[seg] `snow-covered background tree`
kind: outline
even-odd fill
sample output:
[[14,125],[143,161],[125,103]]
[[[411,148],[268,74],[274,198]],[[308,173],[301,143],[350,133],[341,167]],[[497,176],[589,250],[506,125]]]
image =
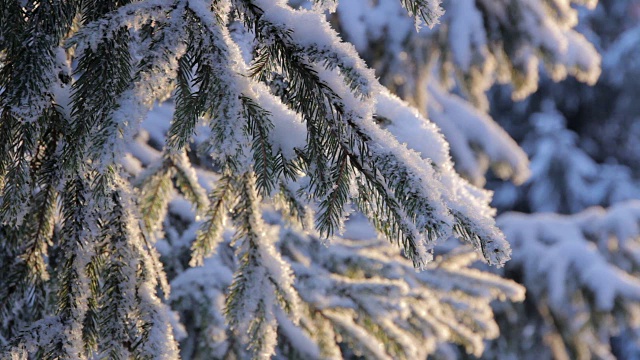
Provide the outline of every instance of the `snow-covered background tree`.
[[[493,115],[525,149],[531,160],[531,177],[525,185],[519,188],[507,183],[491,181],[489,187],[495,189],[494,204],[500,210],[517,210],[527,212],[557,212],[574,215],[563,220],[544,216],[531,218],[529,229],[537,228],[542,242],[551,245],[558,239],[566,238],[567,246],[601,264],[603,260],[615,268],[615,274],[621,270],[632,277],[626,280],[637,279],[634,250],[637,238],[633,203],[626,205],[617,203],[639,198],[637,166],[634,159],[638,157],[638,149],[631,144],[637,117],[633,88],[637,82],[637,68],[632,55],[639,42],[634,32],[639,16],[639,1],[603,1],[593,10],[580,9],[577,29],[589,39],[602,55],[602,74],[594,87],[571,80],[555,83],[544,77],[540,80],[540,90],[523,102],[514,104],[504,100],[510,89],[494,89],[492,93]],[[544,344],[558,358],[609,358],[638,359],[637,318],[625,303],[627,295],[616,298],[614,308],[603,307],[590,298],[598,294],[587,286],[568,299],[576,299],[576,306],[548,304],[546,299],[552,286],[539,293],[541,277],[527,284],[530,295],[534,291],[542,295],[529,296],[524,304],[498,315],[501,325],[524,330],[507,333],[518,337],[520,348],[515,351],[521,357],[537,354]],[[592,215],[603,210],[591,206],[614,206],[611,215],[618,218],[607,225]],[[506,271],[510,277],[524,283],[527,270],[517,268],[515,260]],[[580,219],[588,219],[603,226],[598,233],[611,235],[593,235],[593,229],[586,230]],[[573,275],[566,275],[567,294],[571,294],[579,283]],[[505,344],[517,344],[504,336],[493,358],[508,351]],[[514,310],[528,314],[529,321],[515,320]],[[557,228],[563,222],[572,234],[545,229]],[[597,283],[607,284],[619,282],[613,277],[601,279]],[[509,234],[508,224],[500,218],[501,227]],[[556,269],[548,272],[550,281],[558,273]],[[587,294],[587,306],[582,305],[584,296],[579,293]],[[611,228],[618,226],[620,231],[614,232]],[[514,255],[517,250],[513,241]]]
[[[524,150],[542,153],[530,172],[526,153],[490,117],[488,91],[494,83],[509,84],[512,99],[522,99],[537,89],[542,64],[555,82],[569,75],[592,85],[600,74],[600,58],[593,46],[576,31],[579,4],[594,8],[595,1],[526,1],[348,0],[284,1],[266,0],[0,1],[0,214],[0,264],[7,274],[0,279],[0,342],[2,358],[110,358],[407,358],[483,356],[500,357],[544,356],[609,357],[609,340],[620,333],[632,341],[637,328],[640,282],[637,278],[638,205],[633,203],[562,218],[552,215],[501,215],[497,222],[513,243],[514,255],[494,219],[490,192],[481,189],[489,167],[495,176],[520,184],[532,175],[523,196],[507,184],[497,193],[498,205],[528,198],[530,209],[569,212],[637,197],[633,174],[613,165],[600,165],[579,154],[578,176],[561,177],[572,192],[540,200],[555,188],[539,184],[555,178],[556,149],[578,145],[560,120],[542,122]],[[510,304],[525,297],[521,282],[530,294],[523,306]],[[504,271],[478,264],[502,265],[512,257]],[[633,45],[622,45],[619,54],[630,52]]]

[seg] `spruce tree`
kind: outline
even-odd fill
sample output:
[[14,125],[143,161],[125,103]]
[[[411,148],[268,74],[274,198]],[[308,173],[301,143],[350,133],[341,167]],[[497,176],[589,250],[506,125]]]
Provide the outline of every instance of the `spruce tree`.
[[[578,5],[594,6],[596,1],[578,0],[443,1],[435,0],[250,0],[34,1],[0,0],[0,265],[5,271],[0,279],[0,359],[81,359],[352,358],[397,359],[529,356],[551,339],[546,355],[611,358],[609,339],[621,330],[633,334],[638,308],[637,203],[565,217],[506,214],[497,219],[514,246],[513,261],[501,273],[527,286],[528,302],[513,306],[504,302],[524,300],[524,288],[483,268],[477,261],[502,266],[512,253],[495,222],[490,193],[480,188],[489,166],[497,176],[520,184],[530,175],[526,155],[488,115],[487,89],[496,82],[511,84],[511,97],[519,100],[536,90],[541,63],[555,81],[570,75],[590,84],[598,78],[600,59],[591,44],[575,31]],[[573,148],[572,134],[554,130],[559,148]],[[534,167],[532,184],[547,178],[546,167]],[[571,211],[604,201],[565,202]],[[498,337],[500,324],[507,332],[485,352],[486,340]],[[512,318],[534,304],[535,316]],[[559,279],[577,278],[563,287]],[[446,241],[454,236],[467,245]]]
[[[278,196],[276,204],[293,222],[311,216],[309,232],[324,240],[342,231],[351,203],[369,218],[379,233],[400,246],[415,268],[426,268],[436,244],[454,235],[472,245],[489,264],[500,265],[509,258],[509,247],[494,222],[488,194],[466,182],[453,169],[446,143],[433,125],[383,88],[349,43],[343,43],[319,11],[336,7],[332,1],[317,1],[314,10],[295,10],[282,1],[257,0],[59,1],[4,1],[0,5],[0,143],[0,175],[1,263],[7,274],[0,280],[2,357],[49,359],[104,358],[178,358],[175,317],[162,300],[171,294],[156,246],[171,196],[177,188],[204,220],[191,245],[191,265],[198,266],[220,246],[227,223],[235,229],[230,244],[236,266],[225,300],[225,320],[235,337],[234,354],[267,357],[275,354],[278,330],[286,324],[298,324],[303,309],[293,284],[292,269],[276,246],[277,237],[265,221],[262,206]],[[150,108],[172,96],[176,108],[159,159],[135,180],[127,173],[128,149]],[[423,123],[421,133],[431,145],[420,153],[409,149],[376,123],[377,115],[396,121],[406,118]],[[198,156],[219,176],[207,195],[198,180],[187,148],[202,123],[209,127]],[[437,1],[400,1],[417,24],[432,25],[441,12]],[[366,335],[354,325],[326,313],[356,339]],[[369,320],[370,331],[381,334],[388,330]],[[375,292],[390,290],[393,285],[367,285]]]

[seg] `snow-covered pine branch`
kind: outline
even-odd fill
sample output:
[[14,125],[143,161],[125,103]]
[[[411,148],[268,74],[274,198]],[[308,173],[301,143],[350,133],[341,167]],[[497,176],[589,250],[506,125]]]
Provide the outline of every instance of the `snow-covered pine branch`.
[[[509,246],[495,226],[488,193],[474,187],[455,174],[446,143],[435,127],[385,90],[353,48],[333,31],[321,10],[333,8],[330,1],[319,2],[315,10],[293,9],[283,1],[249,0],[155,0],[132,2],[105,1],[28,3],[7,0],[0,4],[0,61],[0,139],[5,150],[0,154],[2,265],[11,270],[0,282],[3,296],[1,337],[4,354],[33,357],[176,358],[179,327],[169,309],[161,303],[159,295],[170,296],[165,273],[153,244],[175,235],[175,230],[165,227],[171,204],[178,193],[192,203],[204,220],[195,238],[192,264],[199,264],[222,243],[226,218],[231,219],[236,233],[234,277],[227,300],[226,317],[243,350],[265,358],[275,353],[276,330],[291,337],[300,317],[292,277],[263,218],[260,198],[268,202],[279,192],[294,218],[316,213],[315,227],[324,239],[339,233],[354,201],[371,219],[379,232],[400,245],[416,267],[426,267],[436,243],[457,235],[473,245],[490,264],[501,265],[509,258]],[[424,124],[433,145],[422,154],[409,149],[374,121],[379,102],[387,101]],[[149,151],[137,160],[127,152],[152,106],[173,96],[176,109],[159,153]],[[413,17],[432,25],[440,14],[439,1],[399,1]],[[209,127],[199,142],[206,155],[195,155],[205,170],[223,175],[217,187],[203,181],[217,176],[198,175],[191,162],[193,151],[189,145],[201,123]],[[136,172],[136,160],[149,167],[132,181],[126,171]],[[369,325],[400,334],[405,331],[383,322]],[[345,328],[356,329],[359,324],[333,313]],[[243,28],[244,37],[230,34],[233,28]],[[253,285],[266,287],[257,297]],[[399,121],[393,111],[382,116]],[[257,336],[247,340],[245,330]],[[397,344],[411,346],[399,337]]]
[[[340,273],[344,281],[330,286],[344,292],[353,292],[353,297],[358,297],[360,287],[365,287],[361,296],[370,296],[365,289],[383,284],[388,280],[405,291],[401,298],[414,304],[414,312],[421,313],[425,303],[432,303],[435,319],[428,318],[421,324],[414,324],[409,334],[402,328],[396,328],[380,317],[362,317],[357,321],[357,313],[363,309],[349,307],[326,311],[333,321],[308,313],[309,305],[303,296],[298,315],[300,323],[292,321],[279,307],[274,307],[278,338],[276,354],[302,354],[308,358],[339,357],[341,341],[336,329],[343,328],[352,332],[348,347],[370,352],[382,343],[396,344],[377,354],[383,358],[390,356],[408,356],[416,352],[455,352],[455,346],[447,343],[464,343],[468,351],[478,354],[483,347],[482,339],[496,336],[497,328],[492,324],[489,302],[495,298],[517,300],[522,299],[522,289],[487,273],[478,273],[462,268],[457,271],[439,271],[430,266],[431,275],[417,275],[408,261],[402,259],[397,250],[377,240],[366,241],[362,245],[360,240],[345,241],[334,238],[328,248],[316,237],[310,237],[301,229],[307,221],[308,203],[295,198],[291,203],[279,198],[274,204],[283,209],[282,216],[269,210],[264,216],[270,224],[260,225],[270,229],[264,234],[286,236],[287,241],[280,239],[277,250],[284,255],[283,261],[292,268],[297,284],[318,268],[306,269],[292,257],[294,253],[309,256],[334,256],[331,267],[354,263],[351,258],[358,258],[357,265],[349,265],[349,271],[335,270],[321,272],[304,281],[312,286],[333,271]],[[248,342],[239,333],[231,331],[225,323],[224,304],[234,273],[239,274],[230,244],[228,228],[217,224],[217,240],[207,245],[216,252],[204,261],[203,268],[186,269],[192,246],[199,243],[196,239],[208,233],[210,219],[206,216],[199,231],[200,223],[186,201],[174,196],[168,208],[171,221],[164,224],[166,237],[158,244],[169,273],[179,273],[172,283],[171,303],[184,320],[188,336],[183,341],[183,356],[195,358],[221,357],[230,353],[240,357],[250,356],[245,347]],[[163,109],[159,106],[149,117],[155,121],[145,121],[151,137],[142,136],[131,151],[141,163],[153,163],[149,156],[161,161],[161,153],[148,147],[145,143],[158,144],[164,139],[163,133],[156,130],[170,128]],[[232,193],[238,184],[222,173],[215,183],[222,188],[213,191],[212,205],[218,203],[223,188]],[[417,350],[410,340],[420,336],[431,344],[426,350]],[[358,281],[350,280],[352,270],[369,273],[363,276],[375,279],[369,286],[361,277]],[[379,272],[378,265],[382,261],[385,267],[406,274],[406,280],[399,280],[397,274]],[[314,298],[323,292],[294,285],[296,290]],[[421,277],[423,284],[417,291],[407,291],[406,286],[416,283],[415,276]],[[296,196],[295,186],[288,186],[278,197]],[[468,293],[462,301],[460,291],[450,291],[451,280],[459,285],[461,290]],[[234,208],[236,196],[226,195],[225,206]],[[391,301],[384,292],[376,295],[376,302],[383,303]],[[457,317],[475,319],[473,326],[458,322]],[[209,343],[200,340],[200,334],[210,334],[214,340]],[[455,309],[441,309],[440,304],[450,302]],[[354,227],[365,228],[365,220],[361,217]],[[228,209],[216,206],[210,208],[226,214]],[[462,258],[470,260],[478,258],[469,253]],[[407,115],[417,116],[415,111],[404,109]],[[390,97],[390,110],[397,98]],[[464,267],[467,262],[462,260],[457,266]],[[441,331],[428,330],[437,325]],[[385,337],[385,329],[394,333]],[[410,318],[398,315],[406,322]],[[284,224],[294,225],[287,230]],[[369,229],[367,236],[375,236]],[[201,175],[200,181],[209,181]],[[203,168],[197,172],[204,176]],[[401,265],[394,265],[400,259]]]
[[[278,237],[277,248],[295,276],[293,287],[300,296],[297,322],[293,322],[281,312],[276,312],[278,341],[275,350],[277,357],[297,356],[312,359],[341,359],[355,354],[377,359],[404,358],[423,358],[429,354],[449,355],[457,353],[456,343],[471,354],[481,355],[484,346],[483,340],[499,335],[490,304],[493,300],[520,301],[524,297],[523,287],[492,274],[468,268],[469,264],[480,259],[478,254],[468,250],[437,259],[422,272],[416,273],[411,263],[383,240],[372,238],[376,234],[363,216],[349,220],[344,238],[334,238],[328,247],[315,237],[286,226],[278,213],[266,207],[264,215],[270,229],[267,233]],[[224,323],[224,299],[237,264],[231,260],[233,250],[228,238],[220,243],[215,255],[205,260],[203,267],[186,269],[172,281],[171,303],[184,319],[194,319],[186,324],[187,337],[183,349],[184,356],[195,359],[226,356],[232,354],[241,357],[250,356],[242,345],[244,341]],[[163,252],[169,262],[177,262],[189,250],[188,245],[196,233],[188,228],[179,239],[174,238]]]

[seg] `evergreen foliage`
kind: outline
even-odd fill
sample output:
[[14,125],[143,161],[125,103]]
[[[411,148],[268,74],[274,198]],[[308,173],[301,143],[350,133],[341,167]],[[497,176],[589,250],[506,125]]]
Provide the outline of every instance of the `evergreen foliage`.
[[[288,334],[300,324],[302,311],[291,268],[276,246],[277,234],[263,219],[262,201],[270,202],[280,192],[280,205],[296,218],[317,214],[308,230],[326,240],[341,231],[352,201],[369,216],[379,232],[402,247],[415,267],[426,268],[436,243],[454,235],[474,245],[490,264],[502,265],[509,255],[509,247],[494,223],[487,196],[454,173],[445,142],[432,125],[423,132],[433,143],[431,151],[421,154],[411,151],[375,123],[376,101],[390,101],[413,117],[430,124],[385,91],[351,46],[341,41],[320,12],[294,9],[281,1],[251,0],[224,1],[166,0],[132,2],[122,1],[4,1],[1,5],[0,60],[0,137],[4,147],[0,160],[2,239],[2,265],[9,270],[2,280],[2,357],[51,359],[70,358],[178,358],[177,323],[162,299],[171,293],[155,244],[162,236],[170,202],[179,191],[205,220],[193,240],[190,264],[199,265],[221,245],[227,219],[233,224],[234,276],[226,291],[225,316],[237,355],[265,358],[276,353],[277,333]],[[134,179],[127,171],[128,149],[152,105],[172,96],[176,109],[160,156]],[[364,336],[378,335],[390,354],[415,355],[414,346],[383,333],[394,326],[367,317],[347,320],[358,307],[323,314],[325,332],[353,333],[356,349]],[[191,163],[191,142],[200,123],[210,127],[199,148],[206,167],[222,176],[207,195]],[[405,1],[401,3],[416,20],[432,25],[441,12],[437,1]],[[379,286],[368,283],[363,292],[408,291],[393,284]],[[496,333],[471,330],[470,351],[478,352],[478,339]],[[322,340],[336,351],[336,337]],[[319,2],[317,9],[332,8],[331,2]],[[505,289],[518,299],[519,287]]]
[[[424,272],[416,273],[411,263],[382,241],[370,239],[371,232],[347,234],[352,240],[336,238],[328,248],[315,236],[306,235],[287,227],[278,214],[272,210],[266,210],[267,228],[278,238],[277,249],[295,277],[293,288],[298,297],[296,309],[297,323],[287,317],[283,307],[276,310],[278,341],[275,358],[307,358],[311,359],[346,358],[356,355],[377,359],[411,358],[425,358],[427,354],[446,357],[458,352],[457,343],[470,353],[480,355],[484,348],[483,339],[499,336],[490,305],[493,300],[521,300],[524,294],[521,287],[491,274],[467,268],[470,263],[478,260],[478,255],[468,250],[436,259]],[[181,345],[183,357],[196,359],[223,358],[232,354],[240,358],[255,356],[236,344],[242,338],[224,322],[225,288],[239,280],[231,278],[235,268],[245,264],[230,262],[233,250],[228,239],[221,243],[216,256],[206,259],[203,267],[189,268],[172,280],[171,306],[181,313],[181,319],[194,319],[185,323],[185,329],[189,336]],[[172,240],[173,246],[162,255],[176,267],[184,266],[184,253],[188,252],[187,244],[194,233],[187,230],[181,238]],[[361,229],[364,218],[350,220],[346,229]]]
[[[566,129],[560,115],[549,109],[530,118],[536,125],[521,149],[487,114],[487,91],[495,83],[509,84],[509,97],[520,100],[537,90],[541,63],[555,82],[569,75],[593,85],[600,73],[600,55],[577,30],[578,6],[595,7],[595,0],[0,0],[0,359],[395,359],[525,356],[522,355],[611,359],[610,338],[621,335],[637,340],[640,283],[637,278],[638,203],[617,205],[606,211],[595,207],[574,216],[502,214],[496,222],[513,243],[514,254],[496,223],[491,192],[477,186],[485,185],[485,172],[521,184],[531,175],[519,196],[509,184],[498,193],[498,204],[525,202],[528,209],[575,213],[590,205],[608,205],[637,196],[637,186],[623,167],[597,164],[577,149],[574,133]],[[636,51],[637,29],[627,31],[604,58],[605,71]],[[513,256],[514,260],[503,270],[489,270],[481,262],[501,268]],[[531,318],[512,318],[515,312],[533,314]],[[610,74],[610,84],[628,83]],[[629,102],[616,106],[624,114]]]

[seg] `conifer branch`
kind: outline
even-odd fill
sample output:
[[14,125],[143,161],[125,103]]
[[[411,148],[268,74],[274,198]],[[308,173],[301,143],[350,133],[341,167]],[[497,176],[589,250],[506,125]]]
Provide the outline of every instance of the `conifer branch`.
[[76,9],[72,2],[47,2],[31,7],[20,7],[18,2],[8,1],[2,4],[3,10],[1,16],[6,23],[3,27],[0,51],[3,55],[3,64],[0,68],[0,116],[3,122],[0,137],[5,148],[0,157],[0,176],[3,193],[0,206],[0,218],[3,223],[17,226],[21,224],[28,209],[29,200],[35,189],[35,180],[29,170],[29,162],[35,158],[38,151],[38,144],[46,126],[41,126],[56,118],[56,111],[52,91],[59,79],[57,71],[60,64],[56,56],[61,40],[69,31]]
[[333,184],[333,190],[329,192],[326,198],[320,202],[320,210],[318,214],[317,227],[322,235],[329,237],[337,231],[341,231],[342,225],[342,221],[345,211],[344,207],[349,202],[349,192],[353,178],[353,173],[350,168],[349,159],[345,152],[340,152],[336,161],[337,167],[332,171],[331,175]]
[[205,220],[198,232],[195,240],[191,248],[192,252],[190,266],[198,266],[203,264],[204,258],[212,254],[215,250],[218,244],[221,242],[228,211],[234,205],[236,194],[236,181],[232,174],[226,173],[218,180],[216,188],[209,194],[209,203],[211,204],[208,211],[205,216]]
[[416,25],[418,25],[418,21],[423,21],[427,26],[432,27],[438,23],[438,18],[443,14],[443,10],[439,6],[441,1],[437,0],[400,0],[403,6],[410,14],[416,18]]
[[10,162],[5,165],[5,172],[3,182],[3,195],[0,201],[0,223],[11,226],[21,226],[28,209],[24,204],[29,204],[29,200],[34,188],[34,181],[30,167],[30,160],[35,156],[38,133],[36,124],[27,122],[22,123],[16,118],[9,119],[16,125],[16,134],[22,134],[12,138],[13,142],[6,145],[9,149],[7,159]]
[[[84,352],[87,354],[92,354],[97,352],[101,335],[100,330],[100,310],[102,293],[101,276],[104,270],[106,260],[104,251],[94,250],[94,254],[90,258],[84,269],[88,280],[88,287],[89,291],[87,295],[87,310],[81,323],[82,329],[82,339],[84,346]],[[104,248],[102,244],[97,248]]]
[[310,308],[308,310],[310,314],[309,318],[314,327],[312,329],[316,331],[308,331],[312,334],[315,334],[321,351],[321,355],[325,358],[339,358],[343,356],[341,350],[336,341],[339,336],[337,332],[338,329],[332,324],[328,318],[324,316],[322,312],[316,309]]
[[[429,215],[433,213],[423,194],[404,194],[406,190],[419,188],[423,185],[416,184],[406,187],[399,181],[395,171],[390,170],[378,175],[376,168],[381,163],[391,164],[396,162],[379,157],[368,149],[373,141],[357,123],[364,119],[354,119],[356,115],[344,112],[343,102],[306,62],[296,55],[296,48],[291,39],[291,30],[279,28],[262,17],[262,10],[251,4],[245,2],[245,21],[255,29],[257,38],[268,45],[257,50],[257,59],[252,74],[265,80],[271,70],[266,64],[277,61],[277,69],[281,69],[291,84],[287,96],[292,100],[291,107],[305,115],[310,135],[319,136],[322,146],[315,145],[313,137],[308,138],[309,167],[321,170],[324,166],[318,165],[318,160],[331,164],[327,170],[334,174],[340,173],[340,162],[330,162],[341,157],[334,155],[343,152],[349,155],[349,163],[370,182],[379,184],[374,186],[385,193],[399,191],[397,202],[386,201],[388,205],[409,203],[410,208],[401,210],[396,207],[396,220],[407,214],[422,214],[425,209]],[[395,236],[410,236],[404,240],[407,255],[415,260],[417,264],[424,264],[429,258],[423,246],[418,244],[427,239],[431,242],[447,233],[446,224],[424,224],[420,223],[402,226],[404,232],[400,234],[398,225],[393,230]],[[337,189],[344,195],[336,197],[335,182],[328,180],[330,176],[314,172],[311,177],[311,187],[315,188],[314,195],[323,199],[329,191],[334,193],[328,199],[342,199],[342,205],[348,200],[348,182],[342,181]],[[330,202],[322,201],[318,225],[324,235],[329,235],[340,226],[343,215],[323,216],[326,211],[341,209]],[[327,67],[331,68],[329,55],[318,52],[312,59],[324,61]],[[428,232],[428,237],[412,237],[410,229],[417,227]],[[323,135],[317,134],[316,127],[331,130]],[[420,218],[413,217],[412,221],[433,218],[426,215]],[[321,154],[327,154],[329,158],[325,159]],[[382,229],[386,236],[390,231]],[[412,173],[405,171],[404,175]],[[415,208],[419,203],[420,209]]]
[[273,126],[269,118],[270,114],[249,97],[243,96],[242,100],[244,115],[247,121],[246,130],[248,134],[252,139],[253,166],[257,177],[256,182],[260,193],[264,196],[269,196],[275,185],[275,181],[283,170],[278,165],[283,163],[278,163],[272,151],[272,146],[268,136]]
[[359,178],[359,186],[358,197],[355,202],[359,210],[369,217],[376,229],[391,241],[395,241],[397,245],[402,246],[405,255],[413,261],[414,267],[419,268],[423,268],[432,257],[427,251],[423,244],[424,240],[423,236],[413,223],[407,221],[408,216],[405,211],[394,197],[387,191],[383,183],[364,178]]
[[113,206],[109,218],[105,224],[101,235],[107,243],[105,250],[109,255],[106,259],[105,266],[103,271],[104,281],[102,285],[99,307],[99,324],[101,337],[99,347],[100,355],[112,358],[128,358],[134,356],[136,348],[140,342],[135,313],[137,304],[136,295],[137,291],[136,280],[138,273],[139,259],[135,258],[127,238],[127,233],[121,200],[118,192],[114,191],[111,195]]
[[369,77],[362,74],[363,69],[358,69],[356,64],[349,63],[353,60],[343,54],[339,53],[333,49],[327,48],[323,48],[317,45],[309,45],[307,46],[296,46],[296,55],[302,58],[307,58],[310,62],[320,64],[327,70],[332,70],[339,69],[345,83],[353,93],[357,95],[360,99],[370,98],[373,85],[369,82]]
[[19,335],[19,331],[29,325],[32,319],[40,319],[46,309],[45,296],[46,290],[44,277],[29,268],[21,257],[24,253],[24,246],[20,246],[21,235],[25,235],[23,229],[13,229],[2,226],[0,231],[3,241],[2,248],[6,253],[0,260],[0,265],[7,269],[7,276],[0,280],[0,318],[4,319],[0,325],[0,337],[8,339]]
[[230,328],[248,344],[248,349],[255,357],[268,358],[274,354],[276,343],[275,336],[277,332],[276,307],[281,309],[297,322],[298,316],[298,297],[294,289],[290,269],[275,250],[274,242],[264,224],[259,206],[259,197],[256,184],[255,174],[249,172],[242,175],[239,181],[239,199],[234,209],[233,219],[236,230],[233,242],[240,265],[236,272],[227,297],[225,312]]
[[[111,137],[116,135],[117,125],[111,115],[118,105],[117,100],[128,87],[133,77],[131,65],[132,61],[128,46],[128,31],[121,27],[112,37],[104,39],[93,49],[89,48],[82,54],[78,61],[78,71],[80,75],[73,85],[72,96],[72,108],[71,116],[77,120],[74,124],[70,137],[73,145],[66,150],[64,158],[72,168],[86,155],[85,151],[89,152],[91,158],[99,160]],[[101,164],[103,172],[107,164]]]
[[300,227],[304,230],[308,231],[313,228],[313,210],[306,204],[302,200],[298,194],[290,188],[288,184],[284,182],[280,182],[279,187],[279,192],[277,196],[275,204],[283,213],[285,220]]
[[[31,168],[35,181],[34,188],[36,189],[30,200],[34,206],[34,210],[26,215],[27,220],[25,224],[26,232],[29,239],[27,252],[24,257],[27,266],[45,279],[48,278],[44,257],[47,253],[47,248],[53,234],[55,210],[57,205],[58,189],[62,172],[57,158],[60,154],[58,143],[61,139],[59,130],[53,124],[44,135],[49,141],[41,146],[41,154],[34,156]],[[54,121],[61,121],[59,117],[54,117]]]
[[[411,340],[428,338],[470,344],[475,353],[479,341],[493,334],[488,302],[509,292],[473,275],[446,273],[456,281],[452,292],[435,282],[433,295],[407,262],[382,244],[355,241],[336,250],[325,249],[316,236],[331,237],[342,229],[351,200],[371,219],[378,231],[400,246],[416,267],[425,268],[436,240],[455,234],[476,245],[490,262],[502,262],[503,242],[493,225],[487,198],[458,179],[451,170],[445,142],[435,136],[434,154],[445,153],[439,158],[421,157],[375,125],[373,118],[383,88],[351,45],[341,42],[320,11],[335,11],[336,0],[315,0],[314,10],[294,9],[283,1],[249,0],[52,1],[43,3],[0,0],[0,268],[7,267],[9,275],[0,279],[0,343],[8,342],[11,356],[38,358],[91,358],[178,359],[177,339],[183,322],[190,334],[181,356],[211,358],[226,356],[268,358],[275,356],[341,357],[343,345],[352,343],[355,351],[377,358],[424,358]],[[433,22],[439,11],[437,0],[400,1],[414,16]],[[170,124],[145,118],[156,102],[174,98],[175,110]],[[409,299],[422,296],[442,302],[443,314],[430,316]],[[170,295],[159,253],[179,293]],[[134,193],[123,169],[140,180],[140,193]],[[182,313],[180,319],[158,298],[161,294]],[[282,219],[300,225],[289,238]],[[235,233],[231,241],[224,237],[229,216]],[[485,294],[469,284],[471,278],[489,287]],[[195,137],[198,124],[209,125],[208,135]],[[194,146],[206,150],[191,164]],[[273,211],[270,200],[277,194],[280,213]],[[308,40],[307,24],[321,36]],[[195,214],[175,192],[174,188],[195,207]],[[207,333],[208,343],[201,345],[199,333]],[[208,195],[202,188],[217,179]],[[461,311],[469,308],[477,309],[477,314]],[[475,308],[474,296],[483,297]],[[73,66],[74,77],[64,73]],[[141,125],[147,131],[135,136]]]
[[191,84],[194,80],[192,70],[196,64],[193,36],[191,34],[185,54],[178,61],[179,66],[177,72],[175,98],[175,107],[174,118],[169,129],[167,136],[167,148],[171,151],[177,151],[187,145],[189,140],[195,129],[198,119],[204,112],[203,103],[201,99],[200,92],[192,92]]
[[239,75],[234,72],[234,67],[230,60],[228,38],[228,31],[221,22],[222,14],[216,14],[214,18],[211,14],[206,15],[189,7],[186,12],[187,18],[194,24],[190,32],[194,36],[193,41],[197,46],[197,51],[194,57],[197,67],[192,87],[199,89],[194,100],[197,109],[201,109],[202,113],[212,118],[210,124],[212,132],[211,147],[223,158],[234,158],[238,156],[237,145],[232,140],[238,138],[245,122],[242,118],[242,109],[241,94],[235,91],[235,85],[231,89],[225,88],[226,84],[237,85],[237,79]]
[[58,319],[65,330],[60,336],[60,340],[54,344],[51,358],[85,358],[85,354],[91,353],[97,343],[98,333],[96,324],[90,322],[94,319],[89,312],[95,311],[96,307],[94,300],[88,295],[93,293],[86,282],[98,282],[98,274],[85,271],[87,252],[93,249],[91,244],[85,238],[82,244],[76,244],[77,248],[68,248],[69,244],[65,244],[63,262],[64,269],[59,276],[59,288],[57,294],[58,299],[56,313]]
[[195,206],[196,212],[199,215],[203,215],[206,211],[209,205],[209,202],[205,191],[199,183],[196,173],[189,160],[185,151],[183,151],[178,154],[171,157],[172,165],[175,170],[175,176],[176,186],[183,196]]
[[140,182],[142,183],[140,201],[140,212],[146,229],[149,234],[154,234],[158,231],[165,216],[173,187],[172,178],[174,174],[174,169],[171,165],[171,161],[167,158],[165,158],[154,166],[150,167],[150,170]]

